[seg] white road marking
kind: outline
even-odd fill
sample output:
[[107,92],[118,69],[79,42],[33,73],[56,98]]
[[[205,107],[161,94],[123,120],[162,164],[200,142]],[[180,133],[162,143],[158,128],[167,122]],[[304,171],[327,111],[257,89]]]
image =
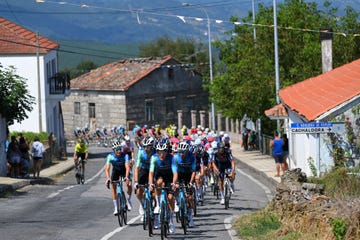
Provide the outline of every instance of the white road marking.
[[139,215],[136,217],[131,219],[128,223],[129,224],[121,227],[119,227],[115,229],[111,232],[110,232],[101,238],[101,240],[107,240],[114,236],[116,233],[120,232],[136,221],[141,218],[141,215]]
[[[72,185],[59,190],[56,192],[52,193],[46,197],[48,198],[48,199],[56,197],[58,195],[66,190],[68,190],[78,185],[77,183],[76,185]],[[102,169],[97,172],[94,176],[89,179],[84,182],[87,183],[88,183],[92,181],[97,177],[104,172],[104,169],[105,165]]]

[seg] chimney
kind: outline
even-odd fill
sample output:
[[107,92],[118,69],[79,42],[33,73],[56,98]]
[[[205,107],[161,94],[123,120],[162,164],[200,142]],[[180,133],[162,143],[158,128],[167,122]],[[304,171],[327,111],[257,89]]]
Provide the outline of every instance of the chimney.
[[332,36],[333,38],[332,29],[330,28],[322,28],[324,29],[320,29],[321,50],[322,54],[322,73],[328,72],[329,71],[333,69],[332,64]]

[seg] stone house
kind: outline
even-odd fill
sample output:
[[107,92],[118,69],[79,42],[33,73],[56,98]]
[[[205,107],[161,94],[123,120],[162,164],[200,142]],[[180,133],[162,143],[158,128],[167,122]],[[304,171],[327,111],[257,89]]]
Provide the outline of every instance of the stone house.
[[[330,170],[334,163],[334,147],[343,146],[345,158],[350,156],[358,166],[360,159],[360,152],[359,150],[360,140],[359,136],[360,132],[360,59],[359,59],[329,71],[322,74],[284,88],[279,91],[279,96],[282,103],[264,112],[270,119],[283,119],[285,123],[284,132],[287,133],[289,140],[289,156],[288,160],[291,168],[301,168],[307,175],[314,175],[310,167],[315,167],[317,176]],[[348,140],[348,134],[346,130],[345,120],[353,130],[353,135],[354,139],[350,143]],[[342,142],[333,143],[334,136],[338,139],[342,139]],[[357,148],[357,152],[353,150]]]
[[162,58],[142,58],[124,59],[104,65],[90,72],[71,80],[71,94],[62,103],[65,129],[69,138],[73,137],[73,130],[87,126],[92,130],[104,127],[110,128],[121,125],[131,129],[137,124],[142,125],[146,124],[150,125],[159,124],[164,127],[171,123],[177,124],[178,110],[182,110],[183,118],[183,124],[191,124],[191,110],[208,110],[209,103],[208,98],[208,92],[203,89],[202,76],[188,66],[177,61],[171,56],[166,56]]

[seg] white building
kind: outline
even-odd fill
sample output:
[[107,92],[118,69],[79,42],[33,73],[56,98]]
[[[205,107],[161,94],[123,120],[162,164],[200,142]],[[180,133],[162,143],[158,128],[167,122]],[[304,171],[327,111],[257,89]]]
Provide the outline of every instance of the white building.
[[[310,78],[280,90],[278,93],[282,104],[264,112],[270,119],[284,119],[285,123],[284,132],[287,133],[289,140],[289,162],[290,168],[301,168],[306,174],[311,176],[314,171],[310,168],[315,167],[317,175],[329,171],[334,164],[334,147],[341,145],[345,152],[342,156],[346,158],[351,152],[346,153],[350,146],[359,148],[360,118],[360,59],[351,62],[315,77]],[[348,140],[348,134],[345,128],[345,120],[353,130],[353,135],[354,139],[351,144]],[[342,140],[336,144],[331,140],[334,136]],[[359,164],[359,156],[353,154],[353,159],[355,159],[355,164]],[[334,135],[328,134],[330,132],[335,133]]]
[[59,45],[55,42],[12,22],[4,18],[0,17],[0,34],[1,38],[0,45],[0,62],[3,67],[14,66],[16,69],[16,74],[26,79],[30,96],[35,97],[36,101],[31,112],[28,112],[28,118],[20,123],[16,122],[9,127],[10,131],[19,131],[42,132],[53,133],[59,143],[64,140],[64,135],[63,120],[60,101],[64,100],[66,95],[69,95],[70,89],[69,79],[65,76],[58,75],[58,64],[57,53]]

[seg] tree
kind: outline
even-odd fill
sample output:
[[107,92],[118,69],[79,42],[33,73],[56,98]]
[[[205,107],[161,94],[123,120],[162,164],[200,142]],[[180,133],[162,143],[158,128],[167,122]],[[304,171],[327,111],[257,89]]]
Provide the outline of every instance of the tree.
[[[256,44],[254,40],[253,31],[254,26],[249,24],[237,25],[228,33],[231,37],[227,40],[215,43],[219,50],[220,61],[216,68],[219,73],[215,77],[213,83],[209,85],[211,99],[219,109],[223,111],[223,115],[232,118],[240,118],[246,114],[254,119],[260,116],[268,127],[265,132],[270,132],[272,124],[270,120],[264,116],[264,110],[268,109],[276,104],[274,47],[273,22],[273,9],[259,4],[256,20],[257,25],[256,30]],[[360,25],[357,21],[359,15],[351,8],[347,8],[345,16],[340,18],[336,17],[337,8],[331,8],[331,3],[325,0],[323,11],[319,10],[316,3],[293,0],[285,0],[284,4],[279,4],[278,11],[278,43],[280,76],[281,88],[317,75],[321,74],[321,43],[319,39],[319,28],[332,28],[334,32],[359,33]],[[345,37],[339,34],[333,34],[333,62],[335,67],[345,64],[360,57],[359,42],[354,36]],[[247,23],[252,21],[251,13],[241,21]],[[238,21],[237,17],[232,17],[230,21]]]
[[69,73],[70,75],[70,79],[76,78],[77,77],[81,75],[91,71],[92,69],[96,69],[98,67],[93,61],[89,60],[85,60],[81,62],[74,68],[66,69],[60,72],[63,73]]
[[0,103],[1,101],[0,115],[6,119],[7,125],[12,125],[16,119],[19,123],[28,117],[27,112],[31,112],[33,108],[32,106],[35,102],[35,98],[30,95],[27,89],[27,85],[24,78],[23,78],[15,74],[15,68],[11,66],[5,69],[0,63]]

